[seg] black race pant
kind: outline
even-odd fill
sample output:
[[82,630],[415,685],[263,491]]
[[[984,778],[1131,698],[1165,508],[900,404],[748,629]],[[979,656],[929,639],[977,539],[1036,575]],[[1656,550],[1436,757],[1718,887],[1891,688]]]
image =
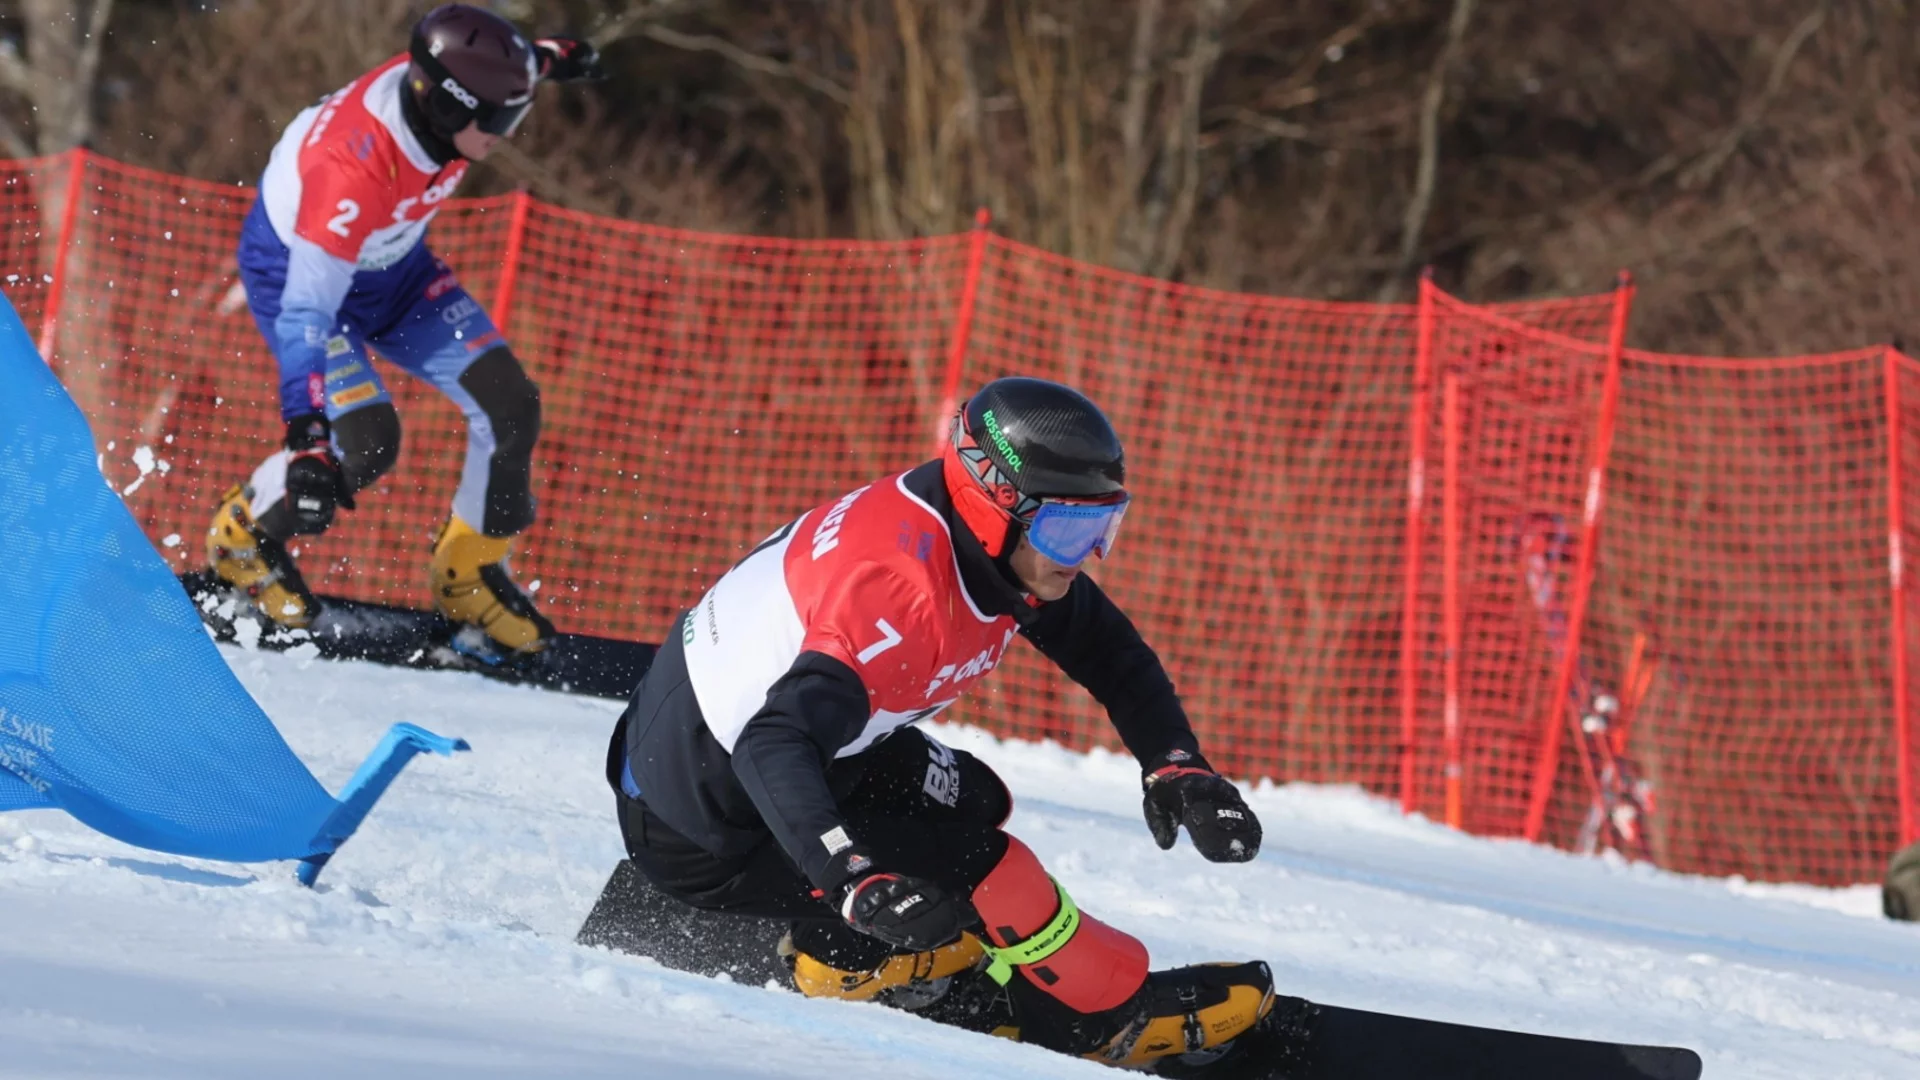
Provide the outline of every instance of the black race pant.
[[[542,424],[540,392],[513,354],[503,345],[480,355],[456,379],[468,399],[469,446],[455,507],[471,526],[492,537],[510,537],[527,529],[535,519],[535,501],[531,491],[531,462]],[[396,464],[403,436],[399,414],[392,402],[382,401],[341,414],[332,421],[332,439],[349,495],[367,489]],[[261,511],[257,524],[268,535],[278,539],[321,532],[297,520],[282,498]]]
[[[860,755],[865,767],[858,783],[841,805],[851,835],[873,851],[876,869],[925,878],[963,899],[994,869],[1006,851],[1007,839],[1000,827],[1011,812],[1011,797],[1000,778],[970,753],[950,750],[914,727],[903,728]],[[812,887],[768,833],[764,842],[741,856],[718,858],[670,829],[640,801],[617,792],[621,828],[631,860],[656,887],[694,907],[718,912],[791,919],[796,948],[845,971],[873,968],[895,950],[850,928],[826,899],[814,896]]]

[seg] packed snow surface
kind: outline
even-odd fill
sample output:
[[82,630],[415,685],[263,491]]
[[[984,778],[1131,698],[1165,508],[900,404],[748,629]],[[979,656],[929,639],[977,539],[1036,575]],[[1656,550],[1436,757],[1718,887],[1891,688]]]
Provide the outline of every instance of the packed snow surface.
[[[570,942],[621,850],[601,767],[618,704],[503,686],[470,675],[421,673],[232,649],[228,661],[322,781],[337,790],[390,723],[404,719],[472,741],[472,754],[417,759],[311,892],[293,882],[290,864],[232,865],[160,855],[117,844],[52,811],[0,815],[0,1072],[8,1077],[719,1077],[1089,1077],[1115,1074],[1024,1046],[940,1028],[878,1007],[806,1000],[783,990],[706,980]],[[996,766],[1017,794],[1011,829],[1031,845],[1084,909],[1143,938],[1158,963],[1267,958],[1284,992],[1358,1007],[1585,1037],[1692,1045],[1714,1078],[1920,1077],[1920,927],[1880,920],[1875,889],[1826,890],[1679,877],[1639,866],[1460,836],[1349,789],[1263,786],[1249,794],[1266,827],[1266,847],[1252,865],[1211,866],[1185,844],[1161,853],[1141,822],[1133,763],[942,727],[935,734]]]

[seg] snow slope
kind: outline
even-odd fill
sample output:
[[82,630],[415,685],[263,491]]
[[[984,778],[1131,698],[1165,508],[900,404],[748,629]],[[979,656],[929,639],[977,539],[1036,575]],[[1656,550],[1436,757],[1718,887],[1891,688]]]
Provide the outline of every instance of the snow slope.
[[[228,660],[322,781],[337,789],[390,722],[405,719],[472,740],[473,754],[418,759],[311,892],[294,884],[288,864],[238,866],[156,855],[109,841],[50,811],[0,816],[0,1076],[13,1077],[762,1077],[883,1076],[891,1078],[1112,1076],[1106,1070],[892,1013],[682,975],[641,960],[575,947],[569,939],[621,852],[600,770],[617,704],[499,686],[473,676],[418,673],[232,650]],[[1134,766],[1112,755],[1084,756],[948,728],[939,737],[987,758],[1009,780],[1019,804],[1011,824],[1087,909],[1143,937],[1159,963],[1260,957],[1272,961],[1284,991],[1334,1003],[1581,1036],[1688,1044],[1703,1052],[1709,1077],[1920,1077],[1920,927],[1879,920],[1874,889],[1828,890],[1686,878],[1519,845],[1463,838],[1346,789],[1264,787],[1251,795],[1269,839],[1255,864],[1213,867],[1184,845],[1162,854],[1140,822]]]

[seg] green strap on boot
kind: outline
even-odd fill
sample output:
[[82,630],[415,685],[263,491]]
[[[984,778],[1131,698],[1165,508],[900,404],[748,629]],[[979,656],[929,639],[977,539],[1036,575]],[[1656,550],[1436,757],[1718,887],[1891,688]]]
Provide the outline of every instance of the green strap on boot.
[[987,973],[997,984],[1004,986],[1011,980],[1014,967],[1032,965],[1044,961],[1064,946],[1079,928],[1080,914],[1070,896],[1049,876],[1059,898],[1060,906],[1055,916],[1038,931],[1019,942],[1003,947],[996,947],[983,937],[982,946],[989,958]]

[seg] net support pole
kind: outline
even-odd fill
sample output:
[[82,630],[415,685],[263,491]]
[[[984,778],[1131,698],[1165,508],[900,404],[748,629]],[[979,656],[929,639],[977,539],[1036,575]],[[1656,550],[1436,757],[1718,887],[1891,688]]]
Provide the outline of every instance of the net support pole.
[[421,753],[432,753],[444,756],[471,749],[464,739],[444,737],[410,723],[394,724],[341,791],[334,811],[323,824],[315,843],[320,850],[301,859],[295,868],[296,878],[302,885],[312,888],[321,872],[341,845],[355,833],[373,807],[413,757]]
[[88,152],[84,147],[75,147],[65,152],[68,171],[64,188],[65,201],[61,211],[58,237],[47,302],[39,335],[38,348],[43,360],[51,365],[57,341],[57,329],[61,313],[62,300],[83,178],[86,169]]
[[1885,398],[1887,414],[1888,476],[1888,563],[1891,610],[1891,670],[1899,819],[1899,845],[1904,848],[1920,839],[1920,821],[1916,821],[1914,767],[1908,684],[1906,605],[1904,594],[1904,533],[1901,400],[1899,386],[1900,352],[1890,346],[1885,353]]
[[1616,424],[1625,331],[1634,290],[1630,275],[1622,271],[1617,281],[1605,361],[1605,370],[1583,507],[1565,640],[1543,722],[1541,747],[1534,771],[1524,832],[1527,841],[1539,841],[1558,766],[1562,734],[1567,724],[1580,722],[1567,711],[1567,700],[1580,655],[1582,635],[1596,562],[1604,499],[1604,481]]
[[1461,410],[1459,376],[1449,373],[1443,378],[1443,440],[1443,610],[1445,641],[1444,767],[1446,824],[1453,829],[1463,829],[1463,783],[1461,726],[1461,679],[1463,634],[1460,581],[1462,510],[1461,457]]
[[1414,813],[1413,776],[1418,756],[1413,749],[1419,708],[1421,595],[1421,533],[1427,522],[1427,428],[1432,410],[1432,357],[1434,353],[1434,284],[1431,267],[1422,271],[1413,347],[1413,402],[1407,406],[1407,526],[1402,544],[1402,595],[1400,599],[1400,813]]
[[1419,281],[1413,390],[1409,411],[1409,467],[1407,485],[1407,513],[1403,544],[1403,598],[1401,618],[1399,697],[1401,726],[1399,788],[1403,813],[1412,814],[1417,807],[1415,794],[1418,669],[1418,617],[1428,426],[1430,421],[1432,354],[1434,331],[1434,290],[1429,267]]
[[507,237],[503,257],[503,263],[491,314],[495,324],[504,334],[507,330],[517,283],[517,273],[522,255],[526,224],[532,197],[522,188],[514,193]]
[[958,405],[958,396],[976,305],[986,243],[991,222],[991,212],[984,206],[977,209],[969,240],[968,257],[942,384],[942,395],[933,421],[934,451],[939,452],[947,435],[946,422]]
[[1427,521],[1427,427],[1432,407],[1432,358],[1434,354],[1434,276],[1431,267],[1422,271],[1413,347],[1413,402],[1407,406],[1407,526],[1401,554],[1402,592],[1400,599],[1400,813],[1413,813],[1413,773],[1417,756],[1413,750],[1421,682],[1421,532]]

